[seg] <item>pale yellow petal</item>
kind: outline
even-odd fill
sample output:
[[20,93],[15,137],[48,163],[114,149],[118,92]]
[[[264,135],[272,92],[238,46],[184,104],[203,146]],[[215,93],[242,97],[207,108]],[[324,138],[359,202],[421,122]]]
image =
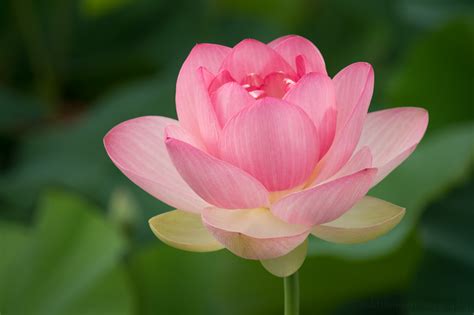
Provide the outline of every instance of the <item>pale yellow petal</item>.
[[208,231],[202,224],[201,217],[200,215],[180,210],[175,210],[152,217],[149,221],[149,224],[154,234],[162,241],[168,245],[185,251],[202,252],[206,252],[215,251],[224,248]]
[[291,275],[300,269],[306,257],[307,253],[308,242],[306,239],[302,244],[289,253],[283,256],[274,259],[262,260],[261,259],[261,263],[265,269],[274,275],[278,277],[286,277]]
[[370,196],[366,196],[341,217],[331,222],[316,226],[312,229],[311,233],[316,236],[322,239],[330,242],[351,244],[352,243],[362,243],[376,238],[388,232],[400,222],[405,213],[405,209],[398,206]]

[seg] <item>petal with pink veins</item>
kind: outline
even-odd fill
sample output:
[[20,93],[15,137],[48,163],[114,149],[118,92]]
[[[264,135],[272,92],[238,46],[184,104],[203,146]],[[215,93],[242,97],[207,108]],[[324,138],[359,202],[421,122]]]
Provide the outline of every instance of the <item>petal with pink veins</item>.
[[295,83],[292,79],[285,74],[280,72],[274,72],[265,77],[263,86],[262,87],[264,90],[266,96],[277,98],[281,99],[286,93]]
[[344,124],[347,120],[351,119],[354,113],[361,109],[361,112],[367,113],[373,93],[374,81],[374,72],[372,67],[370,64],[363,62],[356,62],[342,69],[333,79],[336,92],[336,100],[338,112],[338,123]]
[[227,70],[223,70],[218,73],[211,82],[208,87],[208,91],[211,96],[217,89],[218,89],[223,85],[230,82],[235,82],[235,81]]
[[209,204],[200,198],[186,183],[178,173],[168,155],[164,140],[164,131],[166,126],[177,126],[178,122],[172,119],[158,116],[148,116],[128,120],[114,127],[104,138],[105,149],[113,162],[129,179],[151,195],[173,207],[192,212],[198,213]]
[[170,156],[176,168],[183,178],[194,191],[205,200],[211,204],[219,207],[231,209],[236,208],[253,208],[268,205],[268,193],[264,186],[257,180],[242,170],[224,161],[218,159],[204,152],[189,144],[179,140],[171,138],[167,138],[165,142]]
[[282,256],[288,253],[295,248],[305,240],[309,232],[309,228],[301,225],[294,225],[286,223],[272,215],[269,209],[262,208],[231,210],[227,210],[216,208],[206,208],[202,214],[202,219],[204,224],[214,236],[219,241],[233,253],[244,258],[251,259],[268,259]]
[[369,148],[365,146],[356,151],[349,161],[334,175],[326,181],[330,181],[342,177],[358,172],[364,169],[371,168],[372,166],[372,155]]
[[336,97],[334,85],[331,79],[327,76],[323,74],[309,73],[299,80],[286,94],[283,99],[302,108],[312,120],[317,127],[319,132],[321,151],[321,155],[325,154],[333,140],[336,127]]
[[219,128],[217,118],[214,112],[208,92],[208,84],[211,79],[210,74],[216,74],[224,59],[230,52],[230,48],[223,46],[211,44],[199,44],[194,47],[182,66],[178,76],[176,87],[176,109],[181,126],[203,140],[207,147],[212,150],[217,140]]
[[383,110],[369,113],[365,122],[360,140],[358,146],[368,146],[373,154],[373,165],[379,169],[379,170],[373,185],[377,184],[395,168],[400,164],[413,152],[417,145],[421,140],[426,130],[428,123],[428,112],[422,108],[404,107]]
[[267,75],[273,72],[282,72],[292,76],[294,76],[295,72],[285,60],[276,52],[265,44],[253,39],[245,39],[239,43],[233,48],[231,53],[224,59],[221,70],[228,70],[234,79],[240,82],[249,75],[256,74],[263,78]]
[[302,56],[304,60],[304,67],[305,71],[303,74],[314,72],[323,74],[327,74],[324,60],[318,48],[310,41],[300,36],[294,35],[289,35],[274,40],[267,45],[272,48],[284,58],[296,71],[298,67],[297,60],[297,56]]
[[303,183],[310,175],[316,165],[319,153],[318,135],[315,126],[303,110],[299,107],[277,99],[267,97],[260,100],[254,105],[243,110],[231,119],[224,128],[219,141],[219,153],[223,159],[244,170],[256,178],[270,191],[277,191],[289,189]]
[[302,55],[298,55],[296,58],[295,63],[296,61],[296,68],[297,76],[300,78],[304,76],[307,73],[306,68],[306,63],[307,63],[304,56]]
[[300,224],[308,226],[312,226],[332,221],[342,215],[367,193],[376,174],[376,169],[365,169],[356,173],[327,182],[307,189],[302,191],[293,193],[283,198],[271,206],[271,210],[274,215],[287,222],[293,224]]
[[165,129],[163,140],[169,138],[173,138],[187,143],[203,151],[207,151],[203,143],[198,139],[184,129],[178,125],[168,125]]
[[337,124],[337,109],[333,107],[326,110],[324,115],[318,128],[321,140],[320,151],[321,149],[320,155],[321,157],[325,156],[334,141]]
[[349,159],[352,155],[359,141],[362,130],[373,91],[374,79],[374,74],[370,64],[359,62],[351,65],[345,68],[338,73],[333,80],[336,91],[337,121],[335,134],[333,142],[327,153],[320,162],[318,166],[319,172],[314,184],[320,183],[335,174]]
[[214,81],[215,77],[215,75],[204,67],[199,67],[198,69],[198,73],[200,70],[204,85],[205,87],[209,87],[210,84]]
[[240,85],[234,82],[230,82],[223,85],[211,95],[211,99],[213,103],[217,117],[222,128],[225,125],[227,121],[244,108],[252,105],[255,103],[255,99]]

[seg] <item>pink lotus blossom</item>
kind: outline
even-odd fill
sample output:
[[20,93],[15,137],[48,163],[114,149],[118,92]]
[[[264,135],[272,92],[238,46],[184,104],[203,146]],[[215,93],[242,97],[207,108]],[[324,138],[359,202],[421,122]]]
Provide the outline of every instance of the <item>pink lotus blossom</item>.
[[153,230],[160,239],[173,246],[190,251],[210,251],[225,248],[241,257],[266,261],[287,255],[305,241],[310,234],[332,242],[353,243],[370,240],[392,229],[403,217],[404,209],[381,200],[366,196],[368,191],[408,157],[413,152],[427,128],[428,114],[424,109],[411,107],[390,109],[367,113],[374,87],[374,73],[370,64],[363,62],[354,63],[343,69],[332,78],[328,76],[322,54],[310,41],[299,36],[289,35],[265,44],[253,39],[243,40],[232,48],[213,44],[198,44],[192,50],[180,70],[176,88],[176,107],[179,120],[157,116],[140,117],[126,121],[113,128],[104,138],[106,150],[115,165],[132,181],[150,194],[178,210],[159,215],[149,220]]

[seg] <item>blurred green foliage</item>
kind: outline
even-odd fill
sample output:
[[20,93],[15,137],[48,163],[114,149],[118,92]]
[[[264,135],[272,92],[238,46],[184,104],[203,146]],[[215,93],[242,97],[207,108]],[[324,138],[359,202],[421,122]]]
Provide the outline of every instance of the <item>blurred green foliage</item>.
[[131,184],[110,162],[103,149],[102,136],[117,123],[141,115],[174,116],[174,85],[180,65],[195,42],[216,42],[230,46],[249,36],[265,41],[290,33],[302,34],[317,44],[324,56],[331,76],[350,62],[362,60],[375,65],[376,87],[371,110],[395,106],[422,106],[431,112],[428,135],[408,161],[369,193],[408,208],[406,217],[394,231],[376,241],[352,246],[335,245],[311,239],[310,255],[301,270],[303,314],[470,314],[474,308],[473,210],[474,104],[474,7],[469,0],[401,0],[356,2],[345,0],[250,1],[78,0],[0,0],[0,313],[10,315],[44,314],[276,314],[282,310],[281,281],[267,273],[258,263],[243,260],[224,251],[208,254],[183,253],[159,243],[148,229],[147,218],[170,209]]
[[0,309],[7,314],[29,314],[40,315],[69,314],[73,315],[88,314],[131,314],[133,303],[133,296],[123,267],[119,265],[119,260],[125,249],[125,242],[120,233],[97,214],[98,210],[92,205],[75,196],[57,192],[50,192],[45,194],[40,204],[34,229],[14,224],[5,224],[2,228],[2,237],[0,241],[2,252],[2,261],[0,267],[1,282],[0,289]]

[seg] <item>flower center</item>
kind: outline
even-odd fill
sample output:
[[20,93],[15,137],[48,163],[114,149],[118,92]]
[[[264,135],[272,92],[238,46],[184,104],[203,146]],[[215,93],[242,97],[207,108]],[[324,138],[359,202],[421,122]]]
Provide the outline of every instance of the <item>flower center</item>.
[[268,96],[278,98],[282,98],[286,93],[289,90],[295,85],[295,81],[296,79],[282,72],[274,72],[269,74],[263,78],[259,75],[255,73],[252,73],[246,76],[240,83],[243,88],[247,90],[250,95],[256,99],[259,99]]

